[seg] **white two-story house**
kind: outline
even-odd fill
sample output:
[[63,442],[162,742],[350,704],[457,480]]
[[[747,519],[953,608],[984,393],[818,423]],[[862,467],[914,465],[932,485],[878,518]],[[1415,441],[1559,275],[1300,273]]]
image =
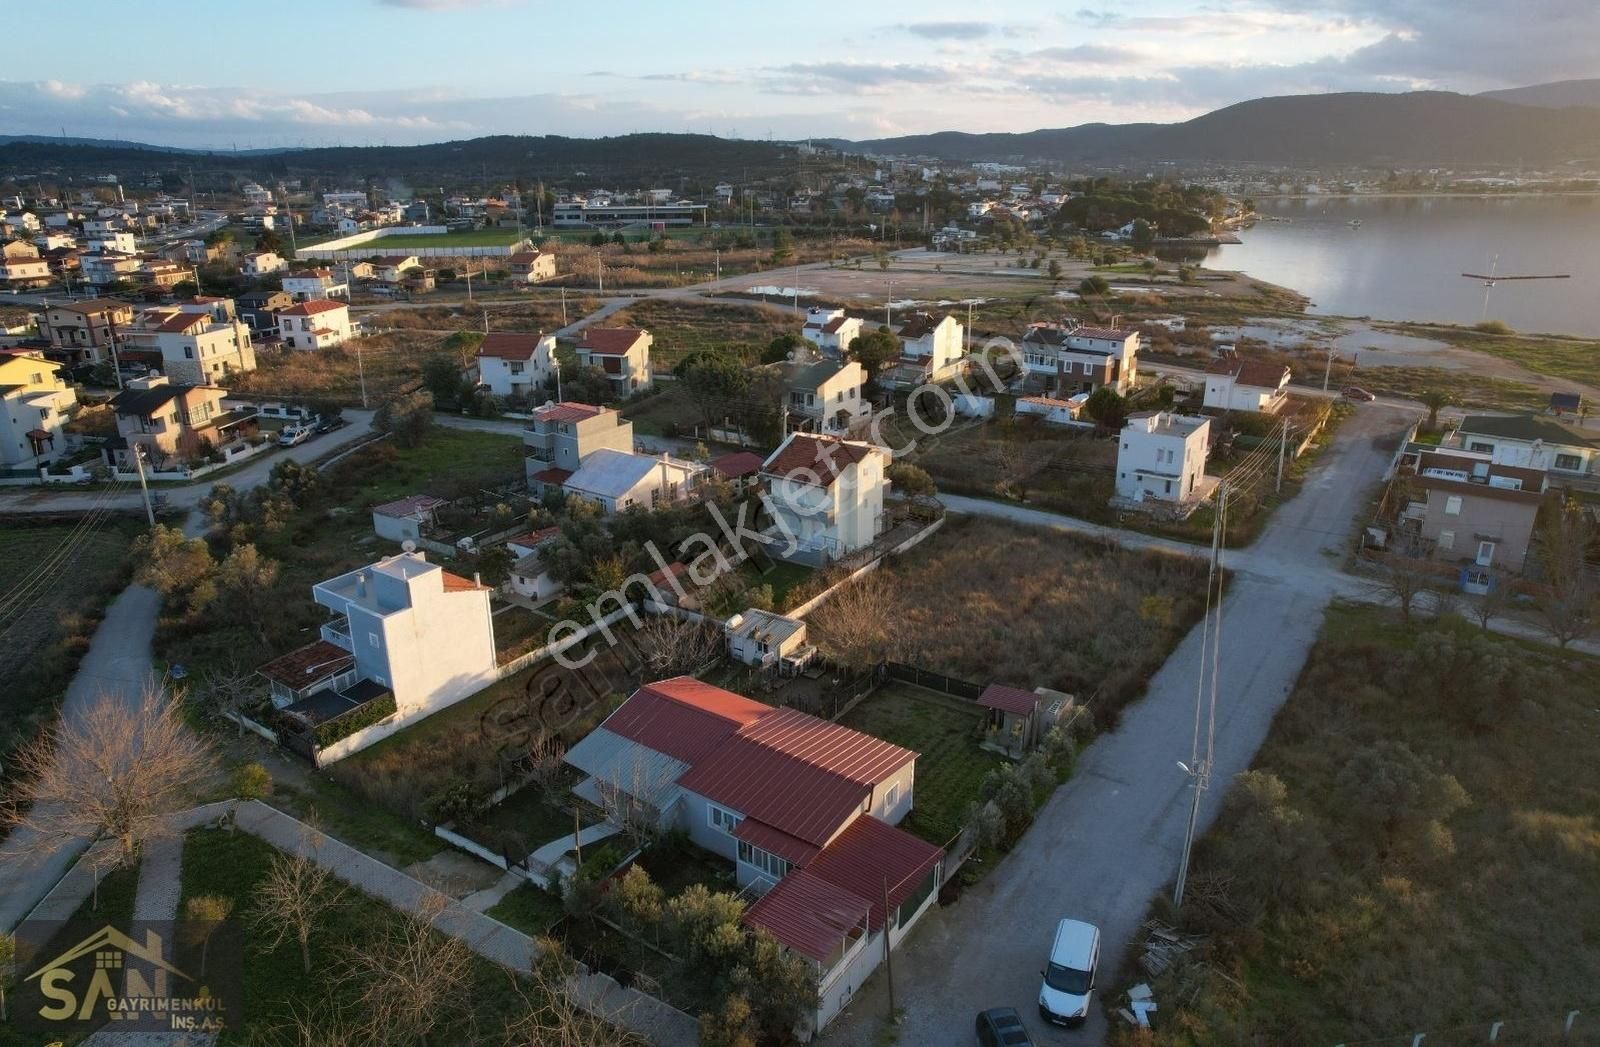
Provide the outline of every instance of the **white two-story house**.
[[282,278],[282,291],[290,295],[295,302],[314,300],[340,299],[349,300],[349,283],[337,277],[333,270],[325,268],[286,272]]
[[1467,416],[1449,440],[1449,444],[1463,450],[1490,456],[1491,463],[1548,471],[1552,483],[1595,477],[1600,471],[1600,438],[1590,435],[1588,431],[1552,418],[1529,415],[1514,416]]
[[347,303],[330,300],[310,300],[293,305],[276,313],[278,332],[284,348],[308,351],[339,346],[355,334]]
[[800,334],[818,348],[831,355],[841,354],[848,349],[852,341],[862,334],[862,321],[858,318],[848,316],[843,309],[832,309],[814,307],[809,309]]
[[40,352],[14,351],[0,354],[0,469],[33,469],[47,464],[65,454],[66,442],[63,426],[77,401],[75,389],[59,376],[62,365],[45,359]]
[[823,360],[811,362],[793,362],[782,365],[785,371],[789,429],[804,429],[829,435],[844,435],[870,416],[870,404],[861,397],[866,375],[860,364],[854,361]]
[[772,538],[769,548],[774,555],[822,565],[869,545],[885,529],[884,498],[890,485],[886,475],[888,454],[868,443],[843,440],[795,432],[763,463],[761,474],[768,484],[767,509],[774,521],[766,533]]
[[[320,640],[267,663],[260,670],[272,685],[273,700],[289,726],[311,740],[314,756],[319,765],[346,756],[491,684],[498,676],[489,587],[443,570],[419,552],[405,552],[314,585],[311,597],[334,614],[322,627]],[[343,718],[345,723],[370,720],[346,735],[327,726]],[[378,703],[370,718],[355,712],[370,703]]]
[[539,394],[553,374],[556,339],[552,336],[506,332],[493,332],[485,336],[477,351],[478,382],[496,396],[525,398]]
[[649,388],[651,384],[650,349],[654,339],[647,330],[632,328],[588,327],[584,330],[575,348],[580,365],[599,368],[609,381],[616,396],[622,398]]
[[1210,431],[1210,419],[1163,412],[1143,412],[1129,417],[1120,435],[1115,486],[1117,499],[1133,503],[1154,500],[1178,504],[1208,497],[1214,484],[1206,483],[1205,469]]
[[937,318],[925,312],[916,312],[903,322],[895,332],[900,341],[902,358],[922,363],[925,381],[938,382],[953,377],[960,372],[962,366],[964,326],[949,315]]

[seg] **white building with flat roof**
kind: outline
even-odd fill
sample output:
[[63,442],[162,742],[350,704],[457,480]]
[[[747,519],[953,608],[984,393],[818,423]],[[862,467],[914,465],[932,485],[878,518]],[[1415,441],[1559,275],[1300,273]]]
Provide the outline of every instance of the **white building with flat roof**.
[[1137,503],[1149,500],[1182,503],[1206,497],[1213,485],[1205,482],[1205,469],[1210,431],[1209,418],[1185,416],[1167,412],[1145,412],[1129,416],[1120,436],[1117,466],[1116,497],[1124,502]]

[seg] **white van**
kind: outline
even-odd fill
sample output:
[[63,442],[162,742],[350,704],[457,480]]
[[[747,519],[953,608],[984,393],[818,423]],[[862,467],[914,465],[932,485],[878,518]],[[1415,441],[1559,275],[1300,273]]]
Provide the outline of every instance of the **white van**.
[[1046,969],[1041,972],[1043,979],[1038,1002],[1040,1015],[1047,1022],[1070,1026],[1082,1024],[1088,1015],[1100,952],[1100,932],[1094,925],[1071,919],[1062,919],[1058,925]]

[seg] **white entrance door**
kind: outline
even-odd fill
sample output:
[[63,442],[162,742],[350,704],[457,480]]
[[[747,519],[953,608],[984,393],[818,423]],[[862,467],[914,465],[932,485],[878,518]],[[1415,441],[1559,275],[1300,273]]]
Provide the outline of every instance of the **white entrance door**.
[[1489,541],[1480,541],[1475,562],[1479,566],[1487,567],[1492,565],[1493,558],[1496,546],[1496,543]]

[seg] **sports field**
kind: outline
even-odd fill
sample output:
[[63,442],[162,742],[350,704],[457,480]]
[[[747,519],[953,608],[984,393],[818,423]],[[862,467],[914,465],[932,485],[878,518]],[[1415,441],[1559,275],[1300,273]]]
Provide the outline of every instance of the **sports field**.
[[396,250],[434,248],[509,246],[517,240],[516,230],[500,229],[485,229],[433,234],[394,235],[370,238],[340,249],[354,251],[370,250],[375,253],[392,253]]

